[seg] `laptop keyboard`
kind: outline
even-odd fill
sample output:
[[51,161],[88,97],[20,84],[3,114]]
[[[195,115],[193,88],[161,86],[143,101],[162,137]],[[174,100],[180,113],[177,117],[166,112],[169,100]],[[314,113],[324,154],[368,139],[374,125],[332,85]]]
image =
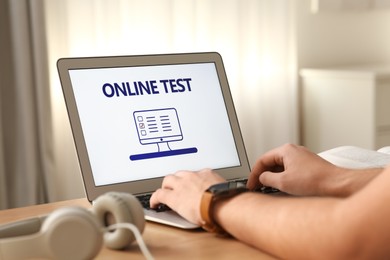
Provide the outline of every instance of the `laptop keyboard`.
[[150,208],[150,198],[152,194],[144,194],[142,195],[138,195],[136,196],[140,202],[143,207],[144,208],[149,210],[150,209],[154,210],[158,212],[162,212],[164,211],[171,210],[168,206],[164,204],[160,204],[155,208]]

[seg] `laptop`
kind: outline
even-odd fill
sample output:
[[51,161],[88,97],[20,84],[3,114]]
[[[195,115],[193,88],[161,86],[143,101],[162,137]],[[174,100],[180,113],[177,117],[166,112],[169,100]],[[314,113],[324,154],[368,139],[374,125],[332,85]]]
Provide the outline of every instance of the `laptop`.
[[[249,175],[250,169],[223,63],[221,56],[215,52],[206,53],[188,53],[126,56],[62,58],[58,60],[57,65],[74,139],[87,198],[92,203],[99,196],[110,191],[128,192],[140,198],[148,196],[161,186],[164,176],[180,170],[199,170],[210,167],[229,181],[244,180]],[[195,224],[190,223],[171,210],[160,212],[147,207],[148,201],[144,208],[146,220],[153,221],[185,229],[198,228]]]

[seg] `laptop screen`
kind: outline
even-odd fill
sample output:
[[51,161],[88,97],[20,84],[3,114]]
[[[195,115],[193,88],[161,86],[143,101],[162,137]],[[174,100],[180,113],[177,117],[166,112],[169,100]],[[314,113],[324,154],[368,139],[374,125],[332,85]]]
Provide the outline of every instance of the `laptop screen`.
[[199,170],[205,168],[218,169],[239,166],[240,162],[227,111],[215,63],[202,63],[102,68],[70,69],[69,74],[94,181],[96,186],[161,177],[179,170]]
[[59,59],[57,64],[76,148],[87,197],[91,201],[108,191],[121,191],[136,194],[150,193],[160,187],[164,176],[180,170],[198,170],[210,167],[227,180],[247,177],[250,169],[226,75],[221,56],[215,52],[197,53],[165,54],[103,57],[80,57]]

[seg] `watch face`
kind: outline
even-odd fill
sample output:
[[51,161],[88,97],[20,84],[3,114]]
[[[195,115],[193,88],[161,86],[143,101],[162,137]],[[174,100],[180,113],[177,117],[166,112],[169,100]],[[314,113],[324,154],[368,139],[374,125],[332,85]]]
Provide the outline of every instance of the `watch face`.
[[210,192],[214,194],[225,193],[231,193],[228,191],[231,191],[239,189],[246,189],[245,184],[244,184],[240,182],[222,182],[224,183],[219,183],[211,186],[208,190]]

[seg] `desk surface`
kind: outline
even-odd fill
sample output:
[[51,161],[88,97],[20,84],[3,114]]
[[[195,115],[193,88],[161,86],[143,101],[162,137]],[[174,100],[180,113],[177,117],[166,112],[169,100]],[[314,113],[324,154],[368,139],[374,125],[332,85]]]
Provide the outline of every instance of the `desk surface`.
[[[151,222],[147,222],[143,235],[146,244],[155,259],[229,259],[235,259],[239,258],[246,259],[275,259],[251,247],[232,238],[228,238],[218,237],[213,234],[205,232],[201,230],[183,230]],[[72,200],[19,208],[11,209],[0,211],[0,224],[6,223],[40,215],[48,214],[59,207],[72,206],[90,207],[89,202],[85,199]],[[103,247],[97,259],[118,259],[131,257],[131,259],[144,259],[144,258],[137,244],[132,244],[127,250],[121,251],[110,250]]]

